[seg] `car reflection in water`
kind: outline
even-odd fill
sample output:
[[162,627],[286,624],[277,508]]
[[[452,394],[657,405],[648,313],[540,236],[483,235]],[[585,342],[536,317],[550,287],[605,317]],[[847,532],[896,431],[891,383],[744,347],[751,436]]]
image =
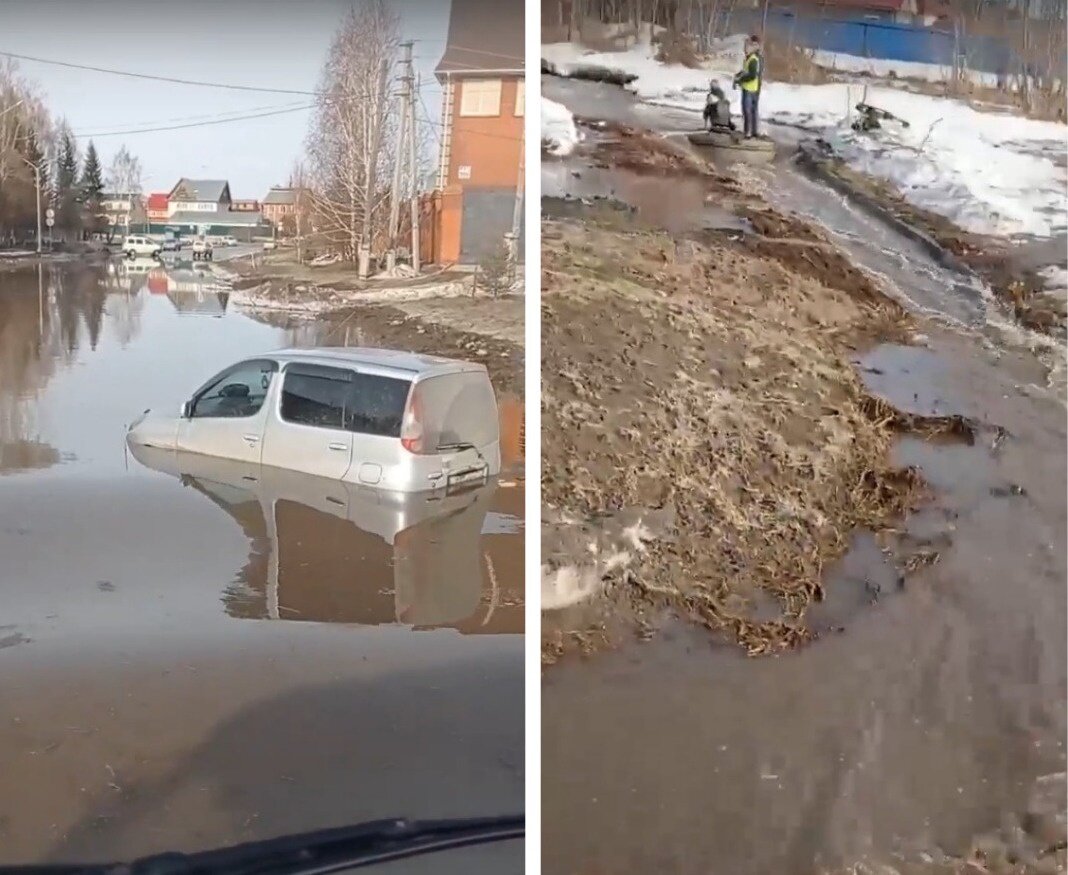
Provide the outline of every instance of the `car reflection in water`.
[[113,262],[114,282],[120,288],[134,295],[144,287],[152,295],[167,296],[179,314],[220,317],[226,313],[230,292],[230,285],[212,270],[211,265],[174,259],[160,260],[147,258],[119,259]]
[[129,450],[144,466],[173,475],[234,517],[252,543],[249,560],[223,596],[227,613],[234,617],[370,625],[401,624],[421,629],[451,627],[465,633],[521,633],[523,629],[523,542],[519,518],[493,509],[506,503],[521,509],[522,496],[493,482],[453,494],[402,495],[279,469],[133,445]]

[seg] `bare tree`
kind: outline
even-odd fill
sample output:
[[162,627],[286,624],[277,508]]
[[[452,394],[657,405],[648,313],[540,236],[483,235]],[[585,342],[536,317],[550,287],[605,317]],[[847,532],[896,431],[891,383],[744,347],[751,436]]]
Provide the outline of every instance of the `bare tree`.
[[116,153],[109,167],[106,180],[107,188],[112,192],[139,195],[142,191],[142,167],[139,159],[131,154],[123,145]]
[[0,233],[11,239],[18,232],[26,232],[36,224],[36,176],[40,173],[43,190],[47,182],[46,153],[53,138],[52,123],[44,104],[31,84],[20,76],[14,61],[0,62]]
[[390,111],[388,77],[393,70],[399,46],[399,22],[394,5],[384,0],[360,0],[346,15],[330,49],[322,72],[315,115],[307,142],[309,189],[320,230],[329,248],[352,260],[371,245],[383,223],[383,208],[388,199],[388,188],[384,185],[396,151],[396,118]]

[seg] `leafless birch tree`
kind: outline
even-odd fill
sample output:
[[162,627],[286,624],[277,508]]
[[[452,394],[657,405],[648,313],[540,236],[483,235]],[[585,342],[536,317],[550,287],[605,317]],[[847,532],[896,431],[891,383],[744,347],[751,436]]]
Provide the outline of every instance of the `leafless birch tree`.
[[399,21],[394,6],[385,0],[359,0],[346,15],[329,51],[321,77],[315,115],[307,142],[308,174],[316,222],[327,246],[348,259],[356,260],[363,246],[369,249],[384,220],[383,209],[388,203],[388,181],[396,147],[396,121],[390,100],[399,42]]

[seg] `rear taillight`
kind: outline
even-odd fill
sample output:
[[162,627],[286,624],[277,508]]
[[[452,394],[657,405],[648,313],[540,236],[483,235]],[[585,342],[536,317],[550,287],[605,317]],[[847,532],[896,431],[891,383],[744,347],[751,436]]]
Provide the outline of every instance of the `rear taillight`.
[[419,395],[418,386],[413,386],[408,399],[402,419],[400,435],[401,444],[405,449],[414,454],[421,454],[424,449],[424,431],[422,419],[422,406]]

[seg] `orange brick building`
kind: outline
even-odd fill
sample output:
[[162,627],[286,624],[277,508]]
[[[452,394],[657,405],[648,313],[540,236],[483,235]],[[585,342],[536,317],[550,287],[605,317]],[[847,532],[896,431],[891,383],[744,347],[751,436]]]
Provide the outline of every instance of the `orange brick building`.
[[433,236],[430,246],[436,263],[476,264],[512,230],[517,201],[521,199],[522,156],[525,108],[524,65],[524,0],[452,0],[448,44],[435,72],[442,89],[442,142],[439,160],[437,187],[433,200]]

